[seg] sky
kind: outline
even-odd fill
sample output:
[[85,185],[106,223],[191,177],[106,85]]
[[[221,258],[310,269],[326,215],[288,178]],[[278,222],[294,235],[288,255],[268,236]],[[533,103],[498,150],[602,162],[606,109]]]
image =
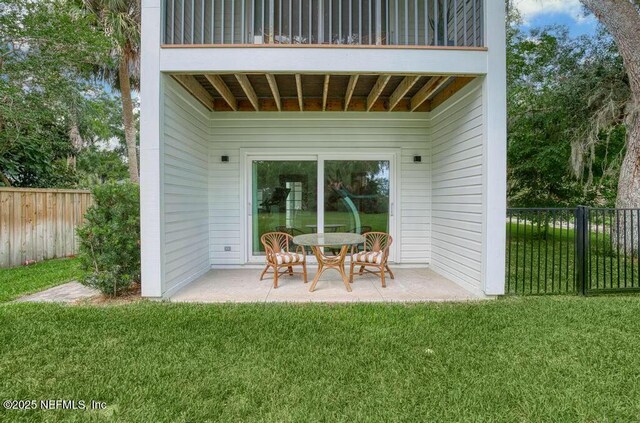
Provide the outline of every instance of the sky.
[[521,14],[523,21],[522,29],[528,29],[534,27],[559,24],[569,26],[572,35],[592,34],[596,31],[597,25],[596,18],[592,15],[586,13],[579,0],[515,0],[515,4]]

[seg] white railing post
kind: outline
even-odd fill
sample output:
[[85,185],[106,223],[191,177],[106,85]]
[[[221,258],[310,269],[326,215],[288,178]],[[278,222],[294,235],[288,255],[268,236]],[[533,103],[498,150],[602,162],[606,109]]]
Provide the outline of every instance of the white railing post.
[[268,39],[267,43],[269,44],[273,44],[274,43],[275,33],[275,25],[274,21],[275,19],[275,15],[274,0],[269,0],[269,13],[268,17],[269,21],[268,28]]
[[324,0],[318,0],[318,44],[323,44],[324,42],[324,9],[323,11]]

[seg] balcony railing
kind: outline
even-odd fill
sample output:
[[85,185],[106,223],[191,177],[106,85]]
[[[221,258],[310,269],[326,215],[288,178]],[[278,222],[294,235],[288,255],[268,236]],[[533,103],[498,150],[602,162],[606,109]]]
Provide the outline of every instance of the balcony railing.
[[425,46],[454,47],[484,47],[483,20],[483,0],[165,0],[164,7],[165,24],[164,31],[164,44],[183,45],[235,45],[258,44],[270,45],[279,44]]

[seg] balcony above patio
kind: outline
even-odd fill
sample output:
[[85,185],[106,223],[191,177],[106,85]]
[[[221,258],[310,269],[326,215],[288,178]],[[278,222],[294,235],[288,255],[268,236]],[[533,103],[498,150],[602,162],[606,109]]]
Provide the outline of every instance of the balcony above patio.
[[164,24],[163,47],[184,47],[195,46],[228,47],[237,46],[256,47],[260,46],[277,47],[305,46],[310,47],[426,48],[447,49],[483,49],[485,45],[483,29],[484,0],[164,0]]

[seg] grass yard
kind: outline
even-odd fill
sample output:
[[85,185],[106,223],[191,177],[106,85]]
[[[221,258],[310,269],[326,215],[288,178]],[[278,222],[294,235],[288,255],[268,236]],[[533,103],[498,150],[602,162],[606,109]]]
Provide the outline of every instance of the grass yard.
[[0,304],[0,399],[65,399],[106,401],[105,411],[0,411],[0,420],[11,421],[258,421],[504,421],[636,421],[640,415],[640,297],[536,297],[461,304],[251,305],[194,305],[145,302],[123,306],[72,306],[21,304]]
[[39,291],[71,281],[76,280],[81,277],[82,272],[79,267],[77,259],[55,259],[41,262],[31,265],[5,269],[0,269],[0,302],[10,301],[24,295]]

